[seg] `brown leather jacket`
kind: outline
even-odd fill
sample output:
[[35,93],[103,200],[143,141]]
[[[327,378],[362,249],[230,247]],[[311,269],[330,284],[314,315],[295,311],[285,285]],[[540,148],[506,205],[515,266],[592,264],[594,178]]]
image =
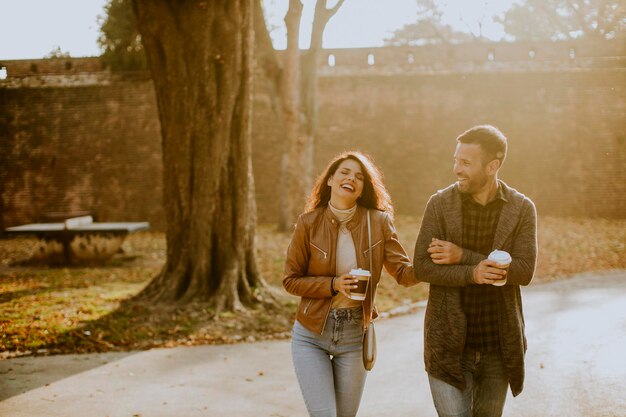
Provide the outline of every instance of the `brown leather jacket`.
[[[332,298],[331,281],[336,275],[336,249],[339,224],[327,205],[303,214],[298,219],[292,239],[287,252],[283,285],[289,293],[301,297],[295,318],[306,328],[319,334],[323,333],[325,323],[330,309]],[[369,287],[375,293],[383,265],[389,273],[400,284],[407,287],[420,282],[415,278],[412,263],[398,240],[397,234],[389,214],[375,209],[370,209],[373,259],[372,283]],[[358,268],[370,270],[367,227],[367,209],[358,206],[354,216],[346,225],[350,231],[354,242]],[[364,327],[370,320],[365,312],[370,311],[369,300],[373,299],[368,292],[364,304]],[[372,319],[378,317],[374,308]]]

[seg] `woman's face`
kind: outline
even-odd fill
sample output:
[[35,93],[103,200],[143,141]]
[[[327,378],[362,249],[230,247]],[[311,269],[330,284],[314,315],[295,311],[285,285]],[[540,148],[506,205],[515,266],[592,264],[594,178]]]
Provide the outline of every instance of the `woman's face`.
[[331,188],[331,204],[338,209],[344,209],[351,208],[356,202],[363,192],[365,176],[361,167],[360,163],[352,159],[347,159],[342,161],[333,175],[329,178],[327,183]]

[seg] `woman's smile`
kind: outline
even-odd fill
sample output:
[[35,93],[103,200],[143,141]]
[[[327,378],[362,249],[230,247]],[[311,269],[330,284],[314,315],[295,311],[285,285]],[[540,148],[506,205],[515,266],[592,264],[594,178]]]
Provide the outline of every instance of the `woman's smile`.
[[364,186],[364,176],[362,167],[358,162],[352,159],[345,159],[338,167],[334,174],[328,180],[327,185],[331,187],[331,204],[340,209],[346,209],[351,207],[355,204],[357,199],[361,196]]
[[345,183],[341,185],[341,188],[350,192],[354,192],[355,190],[355,186],[349,183]]

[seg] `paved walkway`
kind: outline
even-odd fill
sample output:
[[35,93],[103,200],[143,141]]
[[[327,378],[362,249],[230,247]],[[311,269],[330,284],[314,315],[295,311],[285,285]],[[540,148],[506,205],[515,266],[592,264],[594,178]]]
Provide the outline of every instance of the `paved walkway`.
[[[157,349],[142,352],[31,357],[0,361],[0,417],[130,417],[201,416],[224,417],[305,417],[306,413],[293,372],[288,340],[226,346],[206,346]],[[525,391],[518,397],[507,399],[505,417],[621,417],[626,416],[626,358],[626,270],[609,273],[578,276],[572,279],[523,288],[523,292],[529,348],[527,358]],[[378,321],[379,355],[375,369],[369,375],[359,417],[436,417],[430,397],[423,361],[423,308],[415,314]]]

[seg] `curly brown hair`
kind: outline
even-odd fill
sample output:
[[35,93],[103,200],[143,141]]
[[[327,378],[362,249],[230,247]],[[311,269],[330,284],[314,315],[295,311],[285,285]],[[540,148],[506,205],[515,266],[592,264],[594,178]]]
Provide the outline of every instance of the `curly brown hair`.
[[359,151],[348,151],[340,154],[333,158],[327,167],[323,172],[316,180],[305,206],[305,212],[309,212],[319,207],[327,205],[330,200],[331,194],[331,188],[328,184],[328,180],[337,170],[342,162],[348,159],[351,159],[359,163],[364,175],[364,186],[361,196],[357,199],[357,203],[362,207],[376,209],[387,212],[393,217],[394,212],[393,205],[391,198],[382,180],[383,174],[374,163],[371,157]]

